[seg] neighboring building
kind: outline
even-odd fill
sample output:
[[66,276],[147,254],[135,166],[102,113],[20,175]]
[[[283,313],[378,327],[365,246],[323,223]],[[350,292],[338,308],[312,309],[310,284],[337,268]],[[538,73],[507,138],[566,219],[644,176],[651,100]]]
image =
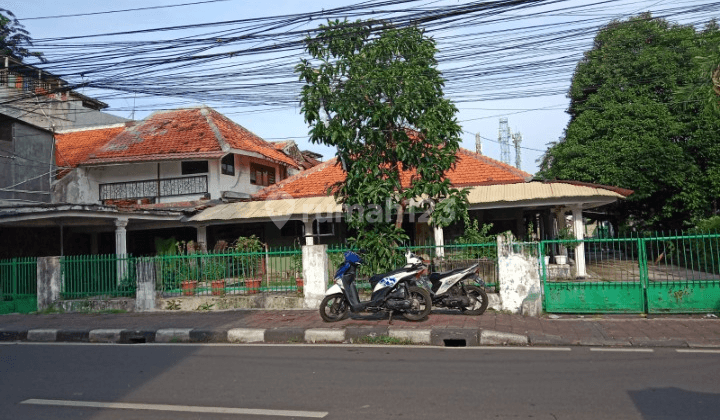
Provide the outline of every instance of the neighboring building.
[[58,134],[56,160],[58,167],[73,168],[62,173],[55,189],[54,202],[86,204],[155,204],[203,200],[238,199],[250,199],[251,195],[299,172],[304,161],[294,142],[281,150],[211,108],[193,108],[156,112],[141,121],[97,129],[64,131]]
[[127,120],[101,111],[108,105],[68,89],[63,80],[36,67],[28,65],[8,56],[0,56],[0,206],[23,205],[30,203],[51,203],[51,187],[55,170],[54,134],[56,130],[122,122]]

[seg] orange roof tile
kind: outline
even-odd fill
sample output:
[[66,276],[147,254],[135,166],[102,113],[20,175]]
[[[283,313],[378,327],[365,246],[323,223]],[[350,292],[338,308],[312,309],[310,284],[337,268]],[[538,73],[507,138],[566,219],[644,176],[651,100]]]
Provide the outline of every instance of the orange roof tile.
[[62,156],[73,156],[74,159],[63,166],[76,166],[80,164],[95,164],[117,162],[149,161],[220,157],[232,150],[251,152],[280,163],[297,167],[297,163],[272,145],[216,111],[206,107],[156,112],[145,119],[127,127],[114,129],[114,131],[102,130],[77,131],[59,135],[63,145]]
[[[461,148],[457,153],[454,167],[445,174],[454,186],[459,187],[519,183],[525,182],[531,179],[532,175],[511,166],[487,157]],[[254,195],[253,199],[266,199],[276,197],[280,198],[289,195],[294,198],[298,198],[328,195],[328,189],[345,178],[345,173],[337,162],[337,158],[333,158],[312,168],[288,178],[272,186],[265,188]],[[409,185],[413,174],[411,171],[406,171],[401,174],[401,181],[404,186]]]
[[124,130],[125,126],[116,127],[79,131],[66,133],[56,134],[56,154],[55,158],[57,167],[76,167],[79,163],[83,162],[100,146],[104,144],[120,132]]

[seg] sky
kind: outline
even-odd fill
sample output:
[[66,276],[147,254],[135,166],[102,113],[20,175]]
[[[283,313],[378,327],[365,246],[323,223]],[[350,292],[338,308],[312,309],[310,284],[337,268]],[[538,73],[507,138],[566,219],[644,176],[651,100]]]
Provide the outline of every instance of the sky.
[[[446,87],[446,96],[455,101],[459,110],[457,118],[463,128],[462,147],[476,150],[476,133],[482,136],[482,150],[484,155],[501,160],[501,150],[498,141],[499,118],[507,118],[511,130],[522,134],[521,169],[534,174],[538,169],[537,161],[550,142],[558,140],[568,122],[566,93],[570,85],[574,66],[592,45],[592,39],[597,29],[612,19],[619,19],[648,10],[656,14],[670,13],[670,21],[680,23],[701,23],[714,16],[720,17],[720,3],[709,1],[660,0],[634,1],[627,0],[611,1],[591,0],[558,2],[534,9],[506,11],[500,21],[491,16],[481,17],[431,33],[438,43],[439,69],[453,76]],[[52,38],[134,31],[162,27],[197,24],[326,10],[358,2],[343,1],[245,0],[128,0],[109,2],[90,0],[4,0],[2,6],[12,11],[37,42],[38,49],[55,58],[60,54],[73,55],[67,44],[100,43],[107,41],[146,41],[193,36],[217,29],[183,30],[129,34],[112,37],[92,37],[69,41],[42,41]],[[89,89],[80,92],[99,98],[110,105],[108,112],[127,118],[141,119],[155,110],[202,104],[212,106],[252,132],[269,141],[293,139],[303,148],[324,154],[324,160],[334,156],[334,150],[322,145],[308,144],[308,130],[296,101],[279,104],[245,105],[215,99],[167,97],[125,92],[121,94]],[[192,71],[201,74],[211,68],[216,71],[214,82],[221,86],[227,83],[255,98],[274,92],[266,88],[248,88],[242,76],[225,79],[216,73],[250,65],[255,56],[229,58]],[[297,62],[297,57],[282,59],[283,53],[269,53],[256,71],[249,86],[263,81],[262,71],[269,73]],[[426,0],[406,6],[433,8],[463,4],[456,0]],[[160,6],[171,6],[204,1],[200,4],[113,13],[104,12]],[[63,66],[72,61],[68,60],[51,67],[54,74],[64,74]],[[272,45],[273,38],[250,45],[254,47]],[[292,27],[316,27],[319,22],[313,21]],[[52,16],[100,13],[86,16],[46,18]],[[515,165],[515,150],[510,146],[511,164]],[[73,62],[82,63],[82,53],[78,53]],[[172,69],[165,68],[155,74],[169,73]],[[703,12],[693,13],[693,8],[704,7]],[[184,79],[180,76],[175,83],[182,85]]]

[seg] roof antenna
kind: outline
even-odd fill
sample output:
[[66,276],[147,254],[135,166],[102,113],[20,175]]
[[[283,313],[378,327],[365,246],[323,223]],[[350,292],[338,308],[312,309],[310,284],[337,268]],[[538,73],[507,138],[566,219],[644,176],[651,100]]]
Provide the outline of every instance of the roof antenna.
[[132,120],[134,120],[135,116],[135,106],[136,92],[134,92],[133,100],[133,104],[131,113],[129,118]]

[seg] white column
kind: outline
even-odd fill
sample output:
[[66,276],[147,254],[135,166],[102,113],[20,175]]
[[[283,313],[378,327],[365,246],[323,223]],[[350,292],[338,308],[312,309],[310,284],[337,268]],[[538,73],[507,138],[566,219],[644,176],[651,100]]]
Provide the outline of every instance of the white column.
[[434,240],[436,245],[435,252],[436,257],[443,258],[444,256],[444,232],[442,227],[433,227],[434,233]]
[[[574,234],[577,240],[584,240],[584,225],[582,217],[582,206],[577,206],[572,208]],[[586,277],[586,272],[584,243],[581,242],[575,249],[575,257],[576,273],[577,277],[582,278]]]
[[203,252],[207,252],[208,248],[207,239],[207,226],[205,225],[198,225],[200,226],[196,226],[197,231],[196,240],[201,251]]
[[316,245],[312,246],[302,246],[302,259],[304,286],[303,288],[304,298],[304,307],[308,309],[318,309],[323,298],[328,285],[329,276],[328,269],[327,245]]
[[115,234],[116,250],[116,254],[119,258],[117,262],[117,282],[120,283],[124,278],[126,273],[128,272],[127,267],[127,261],[125,257],[127,253],[127,238],[126,227],[128,224],[128,218],[117,218],[115,222],[116,229]]
[[314,237],[312,236],[313,232],[313,224],[314,218],[310,218],[304,221],[305,241],[305,245],[309,246],[314,245]]

